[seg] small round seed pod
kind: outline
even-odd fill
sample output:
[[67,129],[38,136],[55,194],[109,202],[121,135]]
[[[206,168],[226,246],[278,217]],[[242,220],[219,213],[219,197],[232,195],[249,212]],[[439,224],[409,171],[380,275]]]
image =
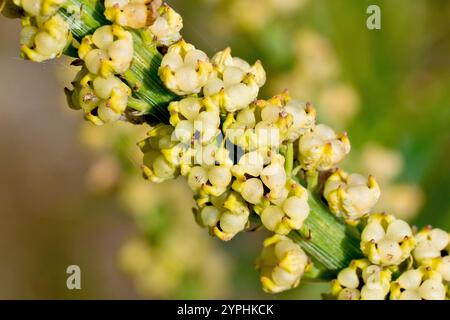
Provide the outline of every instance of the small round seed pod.
[[122,26],[137,29],[151,26],[158,17],[158,10],[162,4],[162,0],[105,0],[105,17],[112,22]]
[[159,45],[169,46],[181,39],[181,35],[180,32],[183,27],[183,22],[182,17],[169,6],[166,4],[161,5],[157,11],[158,15],[153,23],[149,28],[149,29],[153,36],[155,42]]
[[61,6],[67,1],[65,0],[13,0],[13,3],[17,6],[21,7],[28,16],[34,17],[43,16],[50,16],[56,13]]
[[200,92],[202,88],[206,83],[212,67],[207,56],[204,52],[197,49],[192,45],[187,43],[183,40],[181,40],[169,47],[168,51],[163,58],[158,72],[161,79],[167,88],[179,95],[185,95],[196,94]]
[[229,166],[220,165],[216,165],[211,167],[194,166],[189,172],[187,176],[188,180],[188,184],[193,191],[197,193],[201,193],[204,195],[220,196],[222,194],[227,191],[228,187],[231,182],[232,177]]
[[102,125],[106,123],[119,120],[127,108],[128,99],[131,94],[131,89],[118,78],[112,75],[106,78],[99,77],[90,73],[84,68],[78,74],[72,83],[75,89],[71,90],[66,89],[69,105],[74,109],[80,109],[84,111],[86,119],[97,125]]
[[219,110],[212,106],[204,103],[204,99],[195,97],[187,97],[187,98],[177,101],[171,103],[168,108],[170,115],[170,123],[175,127],[174,138],[188,145],[206,145],[211,143],[220,133],[220,115]]
[[283,191],[285,187],[287,180],[286,171],[285,173],[284,164],[285,160],[283,156],[279,154],[274,154],[271,158],[270,164],[265,167],[260,173],[260,177],[265,186],[270,189],[269,194],[265,196],[271,199],[275,199],[279,198]]
[[441,252],[445,250],[450,244],[450,235],[446,231],[436,228],[432,229],[430,225],[416,234],[415,237],[417,243],[416,247],[413,252],[414,259],[419,263],[429,263],[427,260],[441,257]]
[[308,202],[308,195],[307,190],[298,185],[299,186],[290,193],[293,195],[288,195],[288,197],[278,205],[270,205],[263,210],[260,215],[261,217],[261,221],[267,229],[281,235],[286,235],[293,230],[299,230],[308,216],[310,209]]
[[307,256],[300,247],[287,237],[278,235],[274,235],[263,242],[264,247],[261,254],[256,263],[257,268],[260,273],[260,278],[262,285],[264,291],[270,293],[277,293],[297,287],[305,271],[309,269],[311,265]]
[[300,136],[309,131],[314,127],[316,113],[314,108],[309,103],[305,103],[297,100],[292,100],[287,91],[286,91],[266,101],[264,100],[259,100],[255,103],[261,110],[260,112],[262,121],[273,123],[277,126],[280,131],[281,140],[291,142],[297,140]]
[[354,260],[350,263],[349,267],[345,268],[339,272],[337,279],[333,280],[332,283],[331,296],[339,300],[385,300],[389,292],[391,277],[392,274],[390,270],[376,265],[372,265],[369,261],[365,259]]
[[367,224],[361,234],[361,249],[371,262],[383,266],[387,266],[398,265],[410,257],[411,253],[415,246],[416,241],[412,233],[411,227],[404,221],[387,214],[373,214],[368,217]]
[[266,74],[259,60],[252,66],[240,58],[232,57],[230,47],[224,50],[215,54],[211,61],[212,61],[214,68],[203,90],[204,95],[216,103],[226,112],[234,112],[248,107],[257,97],[260,87],[266,82]]
[[392,282],[390,292],[390,300],[445,300],[446,294],[446,286],[443,281],[441,274],[428,268],[420,267],[421,268],[408,270],[404,272],[398,277],[396,281]]
[[144,154],[143,159],[143,166],[142,166],[144,177],[149,180],[157,183],[176,178],[179,174],[179,159],[174,156],[169,157],[168,155],[171,155],[171,151],[175,149],[174,153],[180,154],[180,148],[178,143],[172,141],[171,136],[173,133],[173,127],[166,125],[160,124],[150,130],[148,134],[148,138],[138,144]]
[[26,18],[22,19],[23,28],[20,35],[21,49],[22,57],[37,62],[43,62],[43,61],[55,58],[61,55],[71,40],[72,36],[67,23],[60,16],[56,15],[46,19],[42,19]]
[[328,203],[331,211],[338,216],[343,216],[346,220],[348,222],[353,224],[358,222],[362,217],[370,213],[380,196],[380,189],[375,179],[371,175],[367,178],[358,174],[346,174],[343,170],[339,169],[329,177],[325,183],[323,194]]
[[206,204],[200,203],[197,198],[198,209],[194,210],[197,221],[201,226],[209,228],[211,234],[224,241],[229,241],[238,233],[244,230],[247,226],[250,212],[244,200],[235,192],[230,191],[217,196],[212,196]]
[[264,162],[264,157],[261,151],[257,150],[245,153],[239,160],[237,164],[233,166],[232,170],[232,174],[239,180],[244,181],[247,179],[247,176],[255,177],[259,177],[263,171],[265,160]]
[[[247,151],[251,150],[250,146],[250,142],[254,139],[255,134],[253,130],[250,130],[255,128],[257,122],[256,119],[260,116],[255,113],[255,103],[246,108],[242,109],[235,114],[233,113],[228,113],[222,127],[223,132],[227,139],[232,143]],[[209,99],[204,99],[207,101]]]
[[120,25],[106,25],[97,29],[94,33],[83,38],[78,51],[79,57],[84,61],[87,68],[91,73],[105,77],[116,74],[121,74],[129,69],[134,54],[133,43],[131,33],[125,30]]
[[339,136],[329,127],[319,123],[312,131],[307,133],[300,137],[299,144],[299,153],[298,158],[300,161],[302,168],[306,170],[327,170],[332,168],[344,158],[350,151],[350,141],[345,133]]

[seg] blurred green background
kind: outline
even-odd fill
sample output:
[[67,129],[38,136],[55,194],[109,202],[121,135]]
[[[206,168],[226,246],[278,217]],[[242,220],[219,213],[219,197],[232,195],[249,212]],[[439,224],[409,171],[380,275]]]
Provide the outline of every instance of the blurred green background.
[[[124,124],[97,128],[82,121],[79,113],[67,109],[61,89],[69,83],[74,72],[64,59],[38,64],[19,60],[19,22],[0,18],[0,299],[23,298],[213,298],[314,299],[327,289],[327,284],[304,284],[290,292],[275,296],[262,293],[254,266],[264,236],[261,232],[241,234],[229,243],[221,243],[196,226],[192,218],[190,192],[182,181],[153,185],[140,179],[140,156],[135,143],[145,136],[146,129]],[[261,58],[269,77],[261,97],[268,97],[288,87],[292,96],[312,102],[319,111],[319,120],[349,133],[353,151],[344,164],[346,169],[375,175],[381,183],[383,193],[378,209],[388,211],[421,227],[428,224],[450,230],[450,2],[445,0],[350,1],[296,0],[175,0],[169,2],[184,18],[184,37],[210,55],[230,45],[234,54],[252,62]],[[66,267],[72,264],[80,265],[82,272],[82,291],[69,291],[66,287]],[[381,9],[381,30],[367,30],[367,6],[377,4]]]

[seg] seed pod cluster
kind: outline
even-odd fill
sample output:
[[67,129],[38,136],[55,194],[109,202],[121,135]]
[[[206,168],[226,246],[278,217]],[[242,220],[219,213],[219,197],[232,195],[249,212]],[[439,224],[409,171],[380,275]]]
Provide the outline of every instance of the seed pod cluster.
[[[351,149],[347,133],[338,134],[325,124],[316,124],[316,112],[310,103],[292,99],[287,91],[266,100],[258,99],[259,91],[266,81],[266,72],[259,61],[252,64],[232,55],[229,48],[216,53],[211,59],[202,51],[182,39],[180,32],[183,25],[181,16],[161,0],[106,0],[104,15],[113,23],[98,28],[73,46],[78,48],[79,59],[73,63],[82,66],[74,81],[72,90],[66,89],[69,105],[84,112],[87,119],[97,125],[129,118],[129,107],[139,109],[140,100],[132,95],[132,91],[123,80],[133,63],[134,51],[133,35],[141,37],[142,45],[157,48],[163,55],[158,74],[165,87],[180,97],[168,105],[169,123],[152,123],[147,138],[138,144],[143,154],[143,176],[157,183],[183,176],[192,190],[196,204],[194,215],[199,225],[209,230],[210,234],[226,241],[251,228],[250,217],[258,226],[263,226],[275,235],[264,242],[264,248],[258,263],[263,290],[274,293],[296,287],[311,264],[305,252],[288,237],[292,232],[307,239],[310,204],[321,196],[333,214],[361,230],[359,247],[366,258],[352,261],[333,281],[331,297],[341,299],[443,299],[449,296],[448,285],[450,278],[450,235],[445,231],[428,227],[417,233],[407,223],[388,214],[371,212],[381,194],[375,178],[347,173],[337,167]],[[22,55],[30,60],[43,61],[61,55],[72,39],[69,25],[58,12],[65,0],[9,0],[0,2],[0,12],[13,16],[21,13],[24,26],[21,35]],[[22,10],[10,10],[14,6],[19,6]]]
[[23,27],[20,35],[21,51],[22,57],[36,62],[42,62],[60,56],[72,40],[72,35],[67,22],[59,16],[55,14],[60,7],[66,0],[13,0],[13,4],[23,9],[22,24]]
[[131,94],[130,88],[117,77],[112,74],[105,78],[90,73],[87,69],[83,68],[77,75],[72,84],[73,90],[66,89],[67,99],[70,107],[76,110],[81,110],[84,112],[86,119],[97,125],[102,125],[102,124],[119,120],[121,116],[126,110],[128,98]]
[[[335,299],[354,300],[382,300],[386,299],[399,300],[444,300],[448,298],[448,292],[450,277],[450,262],[449,249],[450,235],[445,231],[428,227],[415,234],[407,223],[386,214],[372,214],[369,218],[361,236],[361,249],[369,259],[355,260],[351,262],[350,266],[340,271],[337,278],[332,283],[331,297]],[[365,268],[377,269],[379,273],[378,279],[382,280],[383,286],[377,286],[378,294],[367,294],[368,281],[364,279]],[[364,280],[362,283],[358,274],[362,274]]]

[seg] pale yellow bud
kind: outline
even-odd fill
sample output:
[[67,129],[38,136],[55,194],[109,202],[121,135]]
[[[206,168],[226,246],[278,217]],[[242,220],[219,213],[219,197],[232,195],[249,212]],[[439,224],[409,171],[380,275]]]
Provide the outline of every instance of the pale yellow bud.
[[133,43],[131,33],[125,30],[118,25],[107,25],[99,28],[91,35],[84,37],[78,50],[79,57],[85,62],[87,68],[91,73],[105,77],[115,74],[121,74],[128,70],[132,61],[134,52]]
[[183,21],[181,16],[170,7],[166,3],[158,9],[158,15],[153,23],[149,28],[155,40],[158,45],[162,45],[169,46],[182,38],[180,32],[183,27]]
[[368,219],[367,224],[361,234],[361,249],[372,263],[384,266],[398,265],[409,257],[416,244],[416,240],[412,235],[411,227],[405,222],[401,220],[397,220],[394,216],[385,214],[371,214]]
[[168,89],[179,95],[187,95],[199,93],[204,85],[205,85],[212,69],[212,67],[206,54],[199,50],[197,50],[193,45],[186,43],[183,39],[177,43],[169,47],[168,51],[162,60],[159,72],[161,79]]
[[276,235],[265,240],[263,250],[257,262],[257,267],[260,272],[260,277],[264,292],[276,293],[294,288],[298,285],[303,274],[309,266],[308,258],[302,249],[288,238],[283,236]]
[[40,62],[60,56],[70,41],[72,37],[69,27],[66,21],[59,16],[56,15],[44,20],[41,22],[35,23],[30,19],[24,19],[23,24],[24,26],[21,33],[22,56],[33,61]]
[[339,169],[328,178],[325,184],[323,193],[332,212],[339,216],[343,216],[347,220],[355,222],[370,212],[380,197],[380,189],[377,183],[373,177],[366,178],[357,174],[350,174],[350,175]]
[[350,151],[350,143],[346,134],[344,134],[337,136],[333,130],[327,126],[320,124],[315,127],[312,131],[305,134],[299,139],[299,159],[303,168],[307,170],[327,170],[331,168],[341,161]]

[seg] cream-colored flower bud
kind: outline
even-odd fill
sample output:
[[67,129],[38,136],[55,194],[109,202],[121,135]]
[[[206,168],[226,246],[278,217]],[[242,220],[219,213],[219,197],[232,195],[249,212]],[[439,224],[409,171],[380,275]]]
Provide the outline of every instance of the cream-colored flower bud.
[[284,93],[277,95],[266,101],[262,100],[257,101],[256,104],[261,110],[261,119],[263,121],[275,124],[280,131],[281,140],[291,142],[297,140],[302,135],[313,128],[315,124],[315,117],[316,113],[314,108],[308,103],[304,103],[297,100],[292,100],[287,91],[282,92]]
[[342,216],[349,222],[356,222],[371,211],[380,197],[380,189],[375,179],[371,175],[367,178],[358,174],[346,174],[343,170],[339,169],[329,177],[325,183],[323,194],[328,203],[331,211],[338,216]]
[[167,4],[163,4],[158,10],[158,15],[154,22],[149,28],[154,38],[154,41],[159,45],[169,46],[181,39],[181,35],[180,32],[183,27],[183,22],[182,17],[169,6]]
[[353,260],[349,267],[345,268],[339,272],[337,279],[332,281],[332,288],[331,295],[340,300],[385,300],[389,292],[391,277],[392,273],[389,269],[385,269],[379,266],[370,264],[369,260],[363,259],[359,260]]
[[231,56],[231,48],[226,49],[217,53],[212,59],[214,70],[211,74],[203,90],[204,95],[208,97],[227,112],[234,112],[248,107],[257,97],[260,87],[266,82],[266,75],[259,60],[252,66],[241,59]]
[[284,162],[285,160],[283,156],[279,154],[277,154],[272,157],[271,163],[262,170],[260,174],[262,180],[266,187],[270,188],[270,193],[276,198],[280,193],[285,186],[287,181],[286,173],[284,167]]
[[56,15],[42,21],[36,22],[32,19],[26,18],[23,19],[23,27],[20,38],[22,55],[23,57],[36,62],[40,62],[60,56],[72,38],[67,22],[59,16]]
[[131,94],[131,89],[117,77],[111,75],[106,78],[99,77],[90,73],[84,67],[77,75],[76,79],[73,83],[74,89],[70,90],[66,89],[69,105],[75,109],[83,109],[86,119],[98,125],[119,120],[127,108],[128,99]]
[[263,156],[260,151],[252,151],[245,154],[241,157],[236,165],[232,167],[232,172],[235,177],[242,180],[245,180],[245,176],[248,175],[255,177],[259,177],[263,170],[264,160]]
[[442,276],[438,273],[430,269],[423,267],[419,267],[421,268],[408,270],[401,274],[396,281],[392,282],[390,292],[391,290],[390,299],[395,300],[444,300],[446,296],[446,287],[443,282]]
[[79,57],[84,61],[87,68],[91,73],[105,77],[115,74],[121,74],[128,70],[132,61],[134,52],[133,43],[131,33],[125,30],[120,25],[106,25],[99,28],[91,35],[84,37],[78,50]]
[[13,0],[13,3],[23,9],[27,15],[34,17],[41,16],[50,16],[56,13],[61,6],[67,1],[65,0]]
[[206,83],[212,68],[212,67],[207,56],[204,52],[197,49],[192,45],[187,43],[183,40],[182,40],[169,47],[168,51],[163,57],[159,71],[159,76],[167,88],[179,95],[185,95],[196,94],[200,92],[202,88]]
[[208,181],[208,171],[204,168],[199,166],[195,166],[197,167],[192,168],[188,176],[188,184],[193,191],[199,191]]
[[299,159],[303,168],[307,170],[327,170],[331,168],[341,161],[351,150],[349,139],[345,133],[339,136],[329,127],[319,123],[312,131],[307,133],[300,137],[299,144]]
[[158,17],[158,10],[162,4],[162,0],[105,0],[104,4],[105,8],[104,14],[107,19],[124,27],[128,27],[136,29],[147,27],[152,25]]
[[263,288],[263,290],[269,293],[277,293],[297,287],[304,273],[311,265],[306,254],[300,247],[287,237],[278,235],[274,235],[264,241],[264,247],[260,256],[257,261],[257,267],[260,273],[260,277]]
[[293,230],[299,230],[308,216],[310,210],[308,202],[308,193],[303,189],[295,195],[289,197],[282,202],[280,206],[274,205],[270,205],[263,210],[261,214],[261,221],[267,229],[281,235],[286,235]]
[[213,206],[207,206],[200,210],[200,219],[203,225],[203,226],[210,227],[214,227],[218,222],[221,214],[219,209]]
[[248,202],[252,204],[256,204],[260,203],[262,198],[264,194],[264,189],[263,184],[260,179],[256,178],[251,178],[242,183],[240,190],[239,190],[243,198]]
[[154,182],[159,183],[167,180],[176,178],[179,174],[179,158],[171,154],[172,149],[178,155],[180,152],[179,147],[176,143],[172,142],[170,138],[173,132],[173,127],[160,124],[150,130],[148,134],[148,138],[138,144],[144,154],[143,161],[143,169],[144,177]]
[[210,105],[205,104],[203,99],[195,97],[187,97],[187,98],[177,101],[171,103],[168,108],[170,115],[170,122],[175,128],[174,139],[178,140],[187,145],[196,144],[206,145],[211,143],[220,133],[220,115],[219,110]]
[[210,199],[214,206],[216,208],[220,211],[220,215],[218,221],[214,226],[210,228],[211,233],[213,234],[223,241],[229,241],[238,233],[244,230],[247,226],[250,212],[244,200],[235,192],[226,192],[217,197],[213,195]]
[[398,219],[391,215],[385,214],[373,214],[368,217],[367,224],[361,234],[361,249],[372,263],[384,266],[398,265],[409,257],[415,246],[416,241],[413,236],[411,228],[405,221]]
[[437,228],[433,229],[430,227],[426,227],[415,235],[417,242],[416,248],[414,249],[413,254],[416,261],[420,263],[427,263],[427,260],[430,259],[441,257],[441,251],[445,249],[450,243],[450,235],[445,231]]

